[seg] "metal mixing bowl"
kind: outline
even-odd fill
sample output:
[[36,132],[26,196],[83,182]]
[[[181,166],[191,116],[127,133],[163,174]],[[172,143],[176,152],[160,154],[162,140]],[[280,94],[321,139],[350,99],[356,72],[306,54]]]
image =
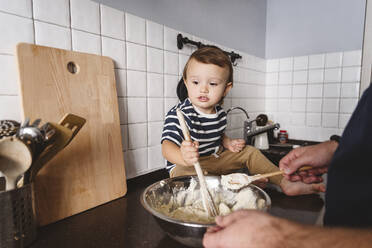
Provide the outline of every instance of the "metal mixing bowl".
[[[160,227],[172,238],[185,245],[195,247],[202,247],[202,240],[207,228],[215,225],[214,223],[210,224],[204,224],[182,221],[168,216],[156,210],[159,205],[166,204],[171,200],[174,190],[182,189],[186,189],[189,187],[191,179],[194,178],[198,181],[197,177],[189,176],[182,176],[180,177],[170,178],[159,181],[147,187],[141,195],[141,202],[144,208],[153,215]],[[259,199],[265,199],[265,204],[261,210],[266,211],[271,207],[271,198],[261,189],[254,185],[248,185],[257,195]],[[205,178],[209,189],[218,188],[222,188],[219,176],[206,176]]]

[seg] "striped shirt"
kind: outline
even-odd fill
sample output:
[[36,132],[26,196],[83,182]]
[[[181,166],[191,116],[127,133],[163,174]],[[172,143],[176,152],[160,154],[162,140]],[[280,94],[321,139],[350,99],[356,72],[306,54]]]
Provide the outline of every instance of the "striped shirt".
[[[227,125],[226,113],[221,106],[217,105],[215,114],[204,114],[193,106],[188,98],[187,99],[173,107],[167,114],[165,119],[161,141],[168,140],[180,146],[184,139],[180,125],[176,113],[176,109],[180,108],[184,116],[186,124],[190,132],[191,140],[199,142],[199,152],[200,156],[207,156],[216,153],[222,142],[222,138]],[[167,162],[166,170],[172,169],[175,165],[168,161]]]

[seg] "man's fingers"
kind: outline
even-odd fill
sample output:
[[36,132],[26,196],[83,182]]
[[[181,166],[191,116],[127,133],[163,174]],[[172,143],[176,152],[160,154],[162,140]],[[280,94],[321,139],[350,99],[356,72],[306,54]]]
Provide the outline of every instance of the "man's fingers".
[[323,182],[323,178],[315,176],[310,176],[302,179],[303,182],[308,184],[317,183]]
[[325,192],[326,190],[326,186],[324,184],[320,183],[321,184],[312,184],[312,189],[313,187],[314,192]]
[[295,174],[291,174],[293,175],[285,175],[285,177],[289,180],[293,182],[301,181],[302,179],[299,175]]
[[218,248],[222,246],[219,246],[225,242],[223,242],[219,241],[222,239],[223,235],[223,230],[222,230],[218,232],[207,232],[204,234],[203,241],[203,246],[206,248]]
[[225,227],[238,220],[242,218],[246,217],[250,215],[251,211],[247,210],[239,210],[241,211],[236,211],[226,216],[217,216],[215,220],[216,220],[216,224],[221,227]]
[[206,232],[208,233],[212,233],[222,230],[223,228],[219,226],[211,226],[213,227],[209,227]]

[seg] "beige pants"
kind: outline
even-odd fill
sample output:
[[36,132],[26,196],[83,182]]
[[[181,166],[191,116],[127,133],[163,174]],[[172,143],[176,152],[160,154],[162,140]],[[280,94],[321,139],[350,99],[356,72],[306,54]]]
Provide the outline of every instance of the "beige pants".
[[[242,151],[235,153],[230,151],[226,149],[220,149],[218,153],[217,152],[218,158],[213,155],[207,156],[203,156],[199,158],[199,162],[204,173],[205,174],[218,175],[222,175],[232,173],[239,169],[247,167],[250,175],[260,174],[278,171],[278,167],[271,163],[259,150],[252,146],[246,146]],[[177,165],[170,171],[170,177],[182,176],[189,175],[197,175],[193,166],[183,166]],[[283,177],[281,176],[277,176],[269,178],[269,182],[279,185]]]

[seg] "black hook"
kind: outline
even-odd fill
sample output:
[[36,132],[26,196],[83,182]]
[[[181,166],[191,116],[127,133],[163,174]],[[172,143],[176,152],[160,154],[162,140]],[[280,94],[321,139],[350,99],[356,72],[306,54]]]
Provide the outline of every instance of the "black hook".
[[[208,46],[200,42],[193,41],[187,38],[188,37],[183,37],[181,33],[180,32],[177,36],[177,45],[178,49],[182,49],[184,44],[191,44],[196,46],[199,48]],[[237,64],[236,59],[241,59],[242,57],[242,56],[232,51],[230,52],[223,51],[224,53],[230,57],[231,62],[233,66],[236,66]]]

